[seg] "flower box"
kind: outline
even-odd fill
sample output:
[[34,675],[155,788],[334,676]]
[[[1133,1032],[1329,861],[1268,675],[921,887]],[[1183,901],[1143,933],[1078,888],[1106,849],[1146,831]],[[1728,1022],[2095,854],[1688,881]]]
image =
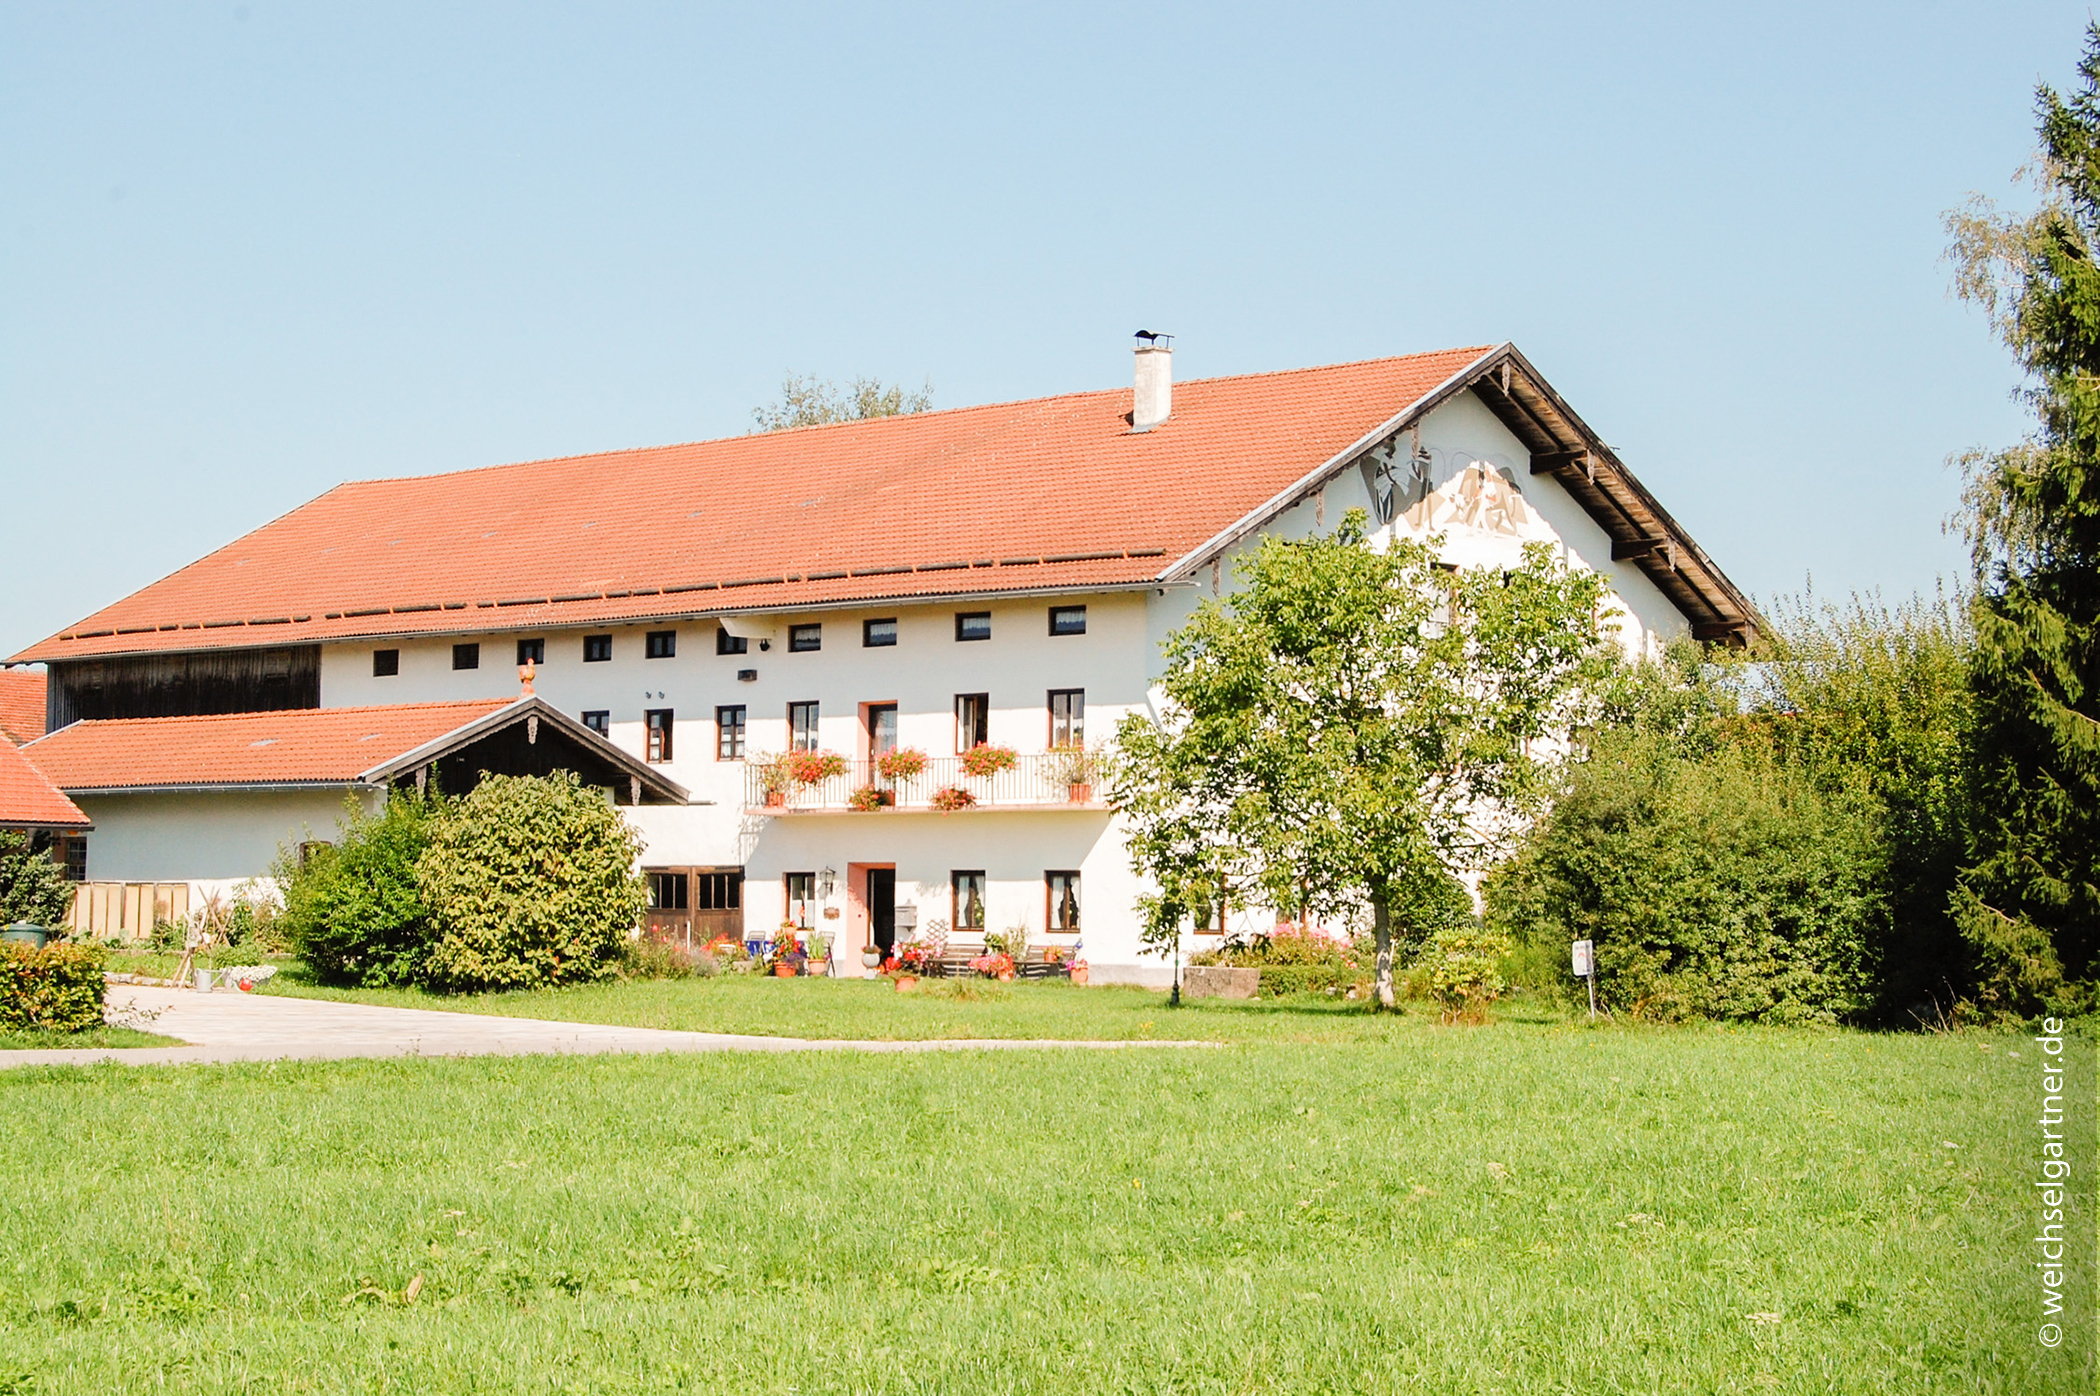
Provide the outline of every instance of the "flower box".
[[1010,747],[980,743],[963,754],[960,758],[961,767],[970,777],[987,778],[1015,767],[1018,761],[1017,753]]

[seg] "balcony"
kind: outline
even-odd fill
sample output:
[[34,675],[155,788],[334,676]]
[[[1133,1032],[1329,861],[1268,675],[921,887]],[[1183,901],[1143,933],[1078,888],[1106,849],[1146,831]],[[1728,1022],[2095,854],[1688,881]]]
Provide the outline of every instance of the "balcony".
[[[891,811],[952,813],[977,810],[1106,809],[1099,787],[1098,752],[1053,751],[1017,755],[1013,766],[986,776],[969,775],[961,757],[929,757],[917,775],[884,777],[869,760],[848,762],[844,771],[809,784],[785,777],[773,760],[757,755],[746,763],[744,803],[750,812],[765,815],[824,814]],[[870,808],[870,789],[882,803]]]

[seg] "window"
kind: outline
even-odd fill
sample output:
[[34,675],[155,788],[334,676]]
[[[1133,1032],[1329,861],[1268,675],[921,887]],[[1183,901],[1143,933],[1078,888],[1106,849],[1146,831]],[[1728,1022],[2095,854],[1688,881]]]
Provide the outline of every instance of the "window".
[[788,718],[790,729],[790,749],[798,751],[814,751],[818,750],[819,703],[815,702],[801,702],[788,704]]
[[788,637],[788,648],[790,652],[814,652],[821,649],[821,625],[816,623],[790,625]]
[[991,636],[991,616],[989,612],[957,613],[955,618],[956,638],[957,642],[968,641],[989,640]]
[[645,657],[650,659],[675,658],[677,634],[676,630],[646,631],[645,640]]
[[581,720],[586,727],[600,736],[609,738],[609,710],[593,710],[581,712]]
[[951,873],[952,907],[952,924],[955,931],[981,933],[985,926],[985,872],[978,871],[956,871]]
[[1053,636],[1082,635],[1086,633],[1086,606],[1053,607],[1049,608],[1049,634]]
[[1083,746],[1085,741],[1084,728],[1085,697],[1083,689],[1049,691],[1048,697],[1050,728],[1049,745],[1053,748]]
[[528,663],[542,666],[545,662],[545,640],[540,638],[518,640],[516,644],[517,659],[516,663],[521,666]]
[[688,877],[686,873],[652,871],[647,874],[649,890],[649,908],[655,910],[685,910],[688,906]]
[[888,647],[897,645],[897,622],[894,618],[865,620],[863,624],[863,647]]
[[702,872],[695,875],[695,909],[703,911],[739,910],[741,906],[741,889],[743,874],[739,869],[719,872]]
[[85,882],[88,878],[88,835],[65,835],[60,837],[61,861],[66,879],[73,882]]
[[816,913],[815,873],[811,872],[789,872],[784,876],[787,908],[787,920],[800,929],[810,929]]
[[717,744],[717,760],[742,760],[746,753],[746,708],[742,705],[716,707]]
[[376,677],[398,676],[400,653],[398,649],[374,649],[372,673]]
[[583,659],[585,663],[611,661],[613,637],[609,634],[602,635],[588,635],[583,638]]
[[976,693],[955,695],[956,728],[956,752],[961,754],[988,742],[989,694]]
[[1046,872],[1047,913],[1046,924],[1050,932],[1056,934],[1077,933],[1080,929],[1080,873],[1076,871],[1053,871]]
[[479,668],[479,642],[467,642],[452,645],[452,669],[457,670],[473,670]]
[[673,759],[674,710],[645,710],[646,748],[646,760],[652,763],[665,763]]
[[748,640],[743,637],[733,636],[725,628],[716,630],[716,647],[715,651],[717,655],[742,655],[748,652]]

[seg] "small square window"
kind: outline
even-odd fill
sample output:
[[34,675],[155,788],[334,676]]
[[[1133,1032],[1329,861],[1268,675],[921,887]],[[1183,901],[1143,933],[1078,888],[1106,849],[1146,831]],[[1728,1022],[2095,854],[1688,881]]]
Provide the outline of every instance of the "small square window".
[[748,653],[748,638],[731,635],[725,628],[716,630],[716,654],[721,655],[742,655]]
[[516,646],[517,656],[516,663],[522,665],[529,663],[542,666],[545,662],[545,640],[540,638],[518,640]]
[[1053,636],[1082,635],[1086,633],[1086,606],[1050,607],[1049,612],[1049,634]]
[[788,636],[788,648],[790,652],[813,652],[821,649],[821,625],[817,623],[790,625]]
[[989,640],[991,636],[991,614],[986,612],[957,613],[955,620],[956,641],[968,641]]
[[609,737],[609,710],[592,710],[581,713],[581,720],[585,726],[602,737]]
[[479,642],[456,643],[452,647],[452,669],[457,670],[473,670],[479,668],[480,650]]
[[674,710],[645,710],[646,760],[652,763],[665,763],[673,760]]
[[645,657],[650,659],[675,658],[677,634],[676,630],[646,631],[645,642]]
[[716,713],[717,739],[717,758],[721,760],[742,760],[746,754],[747,708],[742,705],[717,706]]
[[865,620],[863,624],[863,647],[888,647],[897,645],[897,622],[894,618]]
[[376,677],[398,676],[399,671],[400,653],[398,649],[374,649],[372,673]]
[[612,657],[613,637],[609,634],[602,635],[588,635],[583,638],[583,662],[609,662]]

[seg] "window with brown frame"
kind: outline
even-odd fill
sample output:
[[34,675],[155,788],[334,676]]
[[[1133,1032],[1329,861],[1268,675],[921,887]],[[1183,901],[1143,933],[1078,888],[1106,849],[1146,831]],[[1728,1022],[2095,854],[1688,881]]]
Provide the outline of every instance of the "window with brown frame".
[[478,642],[455,643],[452,647],[452,669],[457,670],[473,670],[479,668],[480,646]]
[[816,751],[818,747],[819,725],[819,703],[811,701],[788,704],[788,721],[790,729],[790,749],[798,751]]
[[748,653],[748,639],[730,634],[726,629],[716,629],[716,654],[721,655],[742,655]]
[[787,911],[787,920],[800,929],[809,929],[816,914],[816,876],[814,872],[788,872],[784,876]]
[[673,760],[674,711],[667,709],[645,710],[646,746],[646,760],[651,763],[665,763]]
[[398,676],[400,653],[397,647],[373,650],[373,675],[378,677]]
[[716,713],[717,739],[717,760],[739,760],[745,758],[747,710],[743,705],[717,706]]
[[583,640],[583,659],[585,663],[608,662],[612,659],[613,637],[609,633],[600,635],[586,635]]
[[985,873],[982,869],[951,872],[952,927],[957,932],[980,933],[985,929]]
[[516,663],[521,666],[525,664],[543,665],[545,661],[545,640],[541,638],[519,639],[516,643]]
[[1051,870],[1045,872],[1046,890],[1046,926],[1052,934],[1072,934],[1080,931],[1080,873],[1075,870]]
[[863,647],[894,647],[898,641],[898,630],[896,618],[864,619],[863,626]]
[[962,754],[988,742],[989,699],[986,693],[956,694],[955,701],[956,729],[956,753]]
[[1049,744],[1052,748],[1083,747],[1085,740],[1085,694],[1083,689],[1048,691]]
[[815,652],[821,649],[821,634],[822,628],[820,623],[805,623],[788,626],[788,648],[791,653]]
[[645,657],[650,659],[671,658],[676,656],[677,631],[673,630],[659,630],[645,632]]
[[609,738],[609,710],[586,710],[581,713],[581,720],[585,726],[602,737]]
[[1086,631],[1086,606],[1049,607],[1049,635],[1054,636],[1084,635]]
[[990,640],[992,634],[991,613],[987,612],[960,612],[955,615],[955,637],[958,642]]

